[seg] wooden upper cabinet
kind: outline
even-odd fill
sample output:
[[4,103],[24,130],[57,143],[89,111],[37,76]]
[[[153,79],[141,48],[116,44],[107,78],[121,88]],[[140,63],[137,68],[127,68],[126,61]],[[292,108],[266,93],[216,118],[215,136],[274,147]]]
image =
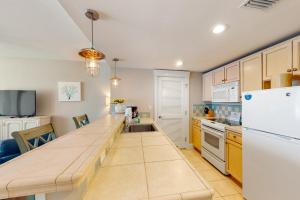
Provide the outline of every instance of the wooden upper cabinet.
[[203,101],[211,101],[212,99],[212,94],[213,78],[213,74],[212,72],[208,72],[208,73],[203,74],[202,78],[203,83],[202,87],[203,85],[202,93],[203,91]]
[[214,70],[213,73],[213,83],[214,85],[218,85],[226,83],[234,82],[235,81],[239,81],[240,79],[240,69],[239,62],[234,62],[227,65]]
[[299,74],[300,74],[300,36],[298,37],[296,37],[293,41],[293,69],[294,73]]
[[225,69],[224,67],[219,67],[221,68],[216,69],[212,72],[213,74],[213,85],[219,85],[224,83],[225,81],[225,72],[224,68]]
[[293,54],[292,45],[292,41],[290,40],[285,42],[284,42],[267,49],[263,51],[263,80],[270,80],[273,75],[276,75],[281,73],[285,73],[291,71],[292,67],[292,52]]
[[233,82],[235,81],[239,81],[240,79],[240,67],[239,62],[234,62],[230,64],[229,64],[224,67],[225,75],[225,83]]
[[240,60],[240,69],[241,87],[241,91],[244,92],[244,91],[261,90],[262,88],[263,83],[262,76],[262,56],[261,52],[256,54],[252,55]]

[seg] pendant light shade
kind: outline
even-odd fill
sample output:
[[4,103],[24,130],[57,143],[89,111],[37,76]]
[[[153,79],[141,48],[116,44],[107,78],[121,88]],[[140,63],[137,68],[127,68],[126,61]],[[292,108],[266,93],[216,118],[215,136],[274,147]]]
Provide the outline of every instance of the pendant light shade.
[[121,79],[118,77],[117,76],[116,70],[117,66],[117,62],[120,60],[118,58],[114,58],[113,60],[115,63],[114,70],[114,74],[111,79],[112,83],[113,86],[116,87],[118,86]]
[[101,52],[95,49],[94,46],[94,42],[93,23],[94,21],[99,19],[99,14],[94,10],[88,9],[86,13],[85,12],[86,17],[90,19],[91,20],[92,36],[92,47],[90,48],[85,48],[80,50],[79,55],[84,58],[85,58],[85,62],[87,73],[91,76],[96,76],[99,72],[100,68],[100,64],[99,61],[105,58],[105,55]]

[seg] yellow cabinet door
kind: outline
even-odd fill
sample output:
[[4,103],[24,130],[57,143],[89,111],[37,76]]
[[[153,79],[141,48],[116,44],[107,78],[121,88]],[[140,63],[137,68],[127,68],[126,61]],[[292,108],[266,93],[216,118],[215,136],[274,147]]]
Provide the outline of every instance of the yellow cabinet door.
[[224,67],[221,67],[213,71],[213,84],[215,85],[219,85],[225,83],[225,74]]
[[247,91],[257,90],[261,90],[263,85],[262,74],[262,56],[261,52],[256,54],[255,54],[240,60],[240,68],[241,86],[241,90],[242,92]]
[[293,70],[294,74],[298,74],[299,76],[300,72],[300,36],[293,39]]
[[290,39],[289,41],[282,43],[279,44],[263,51],[263,79],[266,80],[270,80],[274,74],[275,75],[282,73],[290,72],[292,68],[292,42]]
[[239,62],[235,62],[230,64],[229,64],[224,67],[225,73],[225,83],[233,82],[235,81],[239,81],[240,79],[240,69]]
[[200,127],[198,126],[193,125],[192,130],[192,141],[194,148],[195,148],[200,151],[201,149],[201,134]]
[[212,91],[213,81],[212,72],[208,72],[208,73],[203,74],[202,78],[203,80],[203,90],[202,88],[203,94],[203,101],[211,101],[212,99]]
[[232,175],[235,179],[242,183],[242,145],[238,143],[227,139],[226,147],[227,153],[226,151],[227,157],[227,162],[226,164],[227,172]]

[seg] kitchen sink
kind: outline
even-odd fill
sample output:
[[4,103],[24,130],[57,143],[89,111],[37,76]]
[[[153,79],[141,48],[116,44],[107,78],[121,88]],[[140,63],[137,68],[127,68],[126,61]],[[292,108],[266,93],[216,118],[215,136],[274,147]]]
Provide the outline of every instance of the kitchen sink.
[[126,132],[152,132],[157,131],[157,128],[152,124],[130,124],[132,125],[128,125],[130,126],[125,129],[128,129],[124,131]]

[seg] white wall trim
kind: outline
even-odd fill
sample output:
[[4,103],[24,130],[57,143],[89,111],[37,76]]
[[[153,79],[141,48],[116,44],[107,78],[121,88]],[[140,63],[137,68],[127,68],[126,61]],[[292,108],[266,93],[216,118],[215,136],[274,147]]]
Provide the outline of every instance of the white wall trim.
[[157,76],[162,77],[184,77],[189,80],[190,74],[191,73],[187,71],[183,71],[167,70],[154,70],[154,78],[159,77]]

